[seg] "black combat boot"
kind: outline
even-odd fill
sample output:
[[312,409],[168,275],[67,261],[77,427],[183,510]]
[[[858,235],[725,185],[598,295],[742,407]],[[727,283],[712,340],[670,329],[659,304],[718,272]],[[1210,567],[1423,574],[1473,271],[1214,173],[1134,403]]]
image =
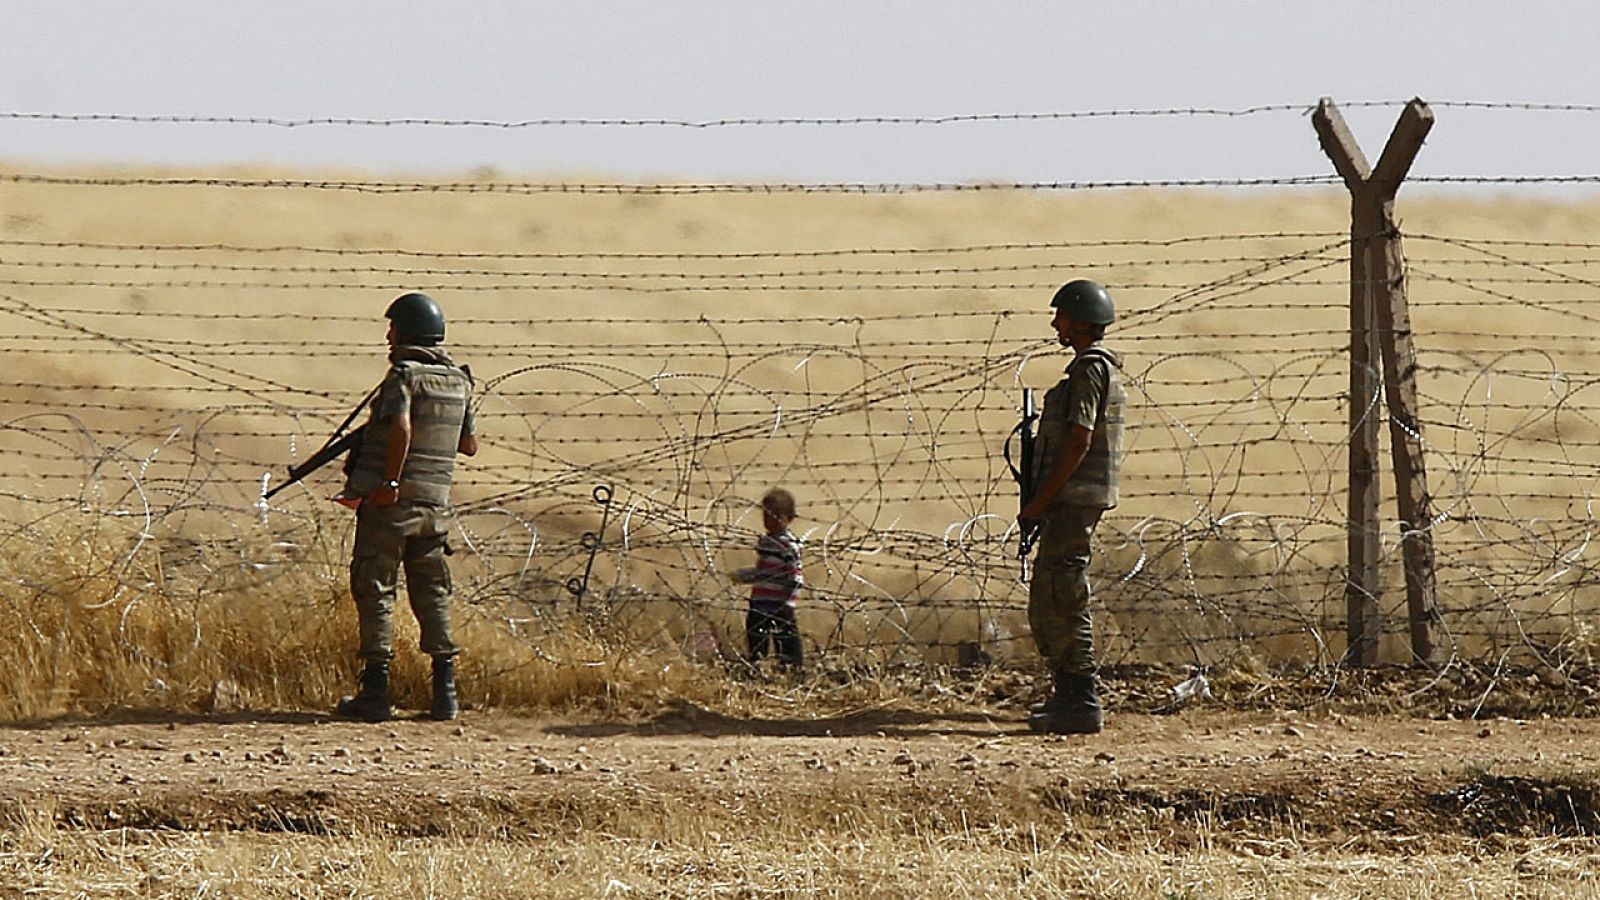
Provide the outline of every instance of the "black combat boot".
[[1038,732],[1061,734],[1096,734],[1103,729],[1103,709],[1099,699],[1096,678],[1092,673],[1058,673],[1057,678],[1057,693],[1029,721],[1030,728]]
[[1041,704],[1030,708],[1029,721],[1030,727],[1038,731],[1038,724],[1051,716],[1068,708],[1069,702],[1069,690],[1067,686],[1067,680],[1070,676],[1063,673],[1052,673],[1053,689],[1051,695]]
[[368,660],[361,677],[361,687],[356,695],[341,698],[335,712],[341,716],[374,723],[388,720],[392,714],[389,698],[389,661]]
[[454,661],[453,657],[438,656],[433,658],[432,680],[433,690],[430,715],[432,719],[438,721],[448,721],[456,719],[459,709],[457,695]]

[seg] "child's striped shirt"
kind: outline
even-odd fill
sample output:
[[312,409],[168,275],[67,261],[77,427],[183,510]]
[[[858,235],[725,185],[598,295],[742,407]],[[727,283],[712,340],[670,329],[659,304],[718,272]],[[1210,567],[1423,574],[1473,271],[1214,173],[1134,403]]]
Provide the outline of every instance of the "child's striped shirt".
[[785,605],[794,606],[796,596],[804,584],[800,552],[802,543],[788,530],[778,535],[762,534],[758,540],[756,548],[758,559],[756,566],[738,570],[737,575],[740,581],[752,585],[750,598],[751,604],[769,607]]

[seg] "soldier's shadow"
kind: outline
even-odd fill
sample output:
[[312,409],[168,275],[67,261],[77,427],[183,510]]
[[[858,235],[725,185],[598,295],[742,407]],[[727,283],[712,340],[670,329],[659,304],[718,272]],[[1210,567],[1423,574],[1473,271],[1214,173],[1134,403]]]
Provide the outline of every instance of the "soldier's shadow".
[[0,724],[0,728],[24,731],[74,727],[86,729],[135,725],[163,725],[171,727],[195,725],[244,724],[311,725],[340,720],[325,712],[297,711],[263,711],[241,710],[212,713],[198,713],[153,709],[115,709],[96,714],[68,714],[39,718],[13,720]]
[[928,736],[938,734],[990,737],[1030,733],[1024,724],[973,712],[950,712],[870,709],[834,716],[815,718],[768,718],[731,716],[679,698],[659,713],[644,721],[553,725],[546,729],[550,733],[571,737],[600,738],[624,735],[657,736],[693,735],[707,737],[740,736],[856,737],[875,735],[892,736]]

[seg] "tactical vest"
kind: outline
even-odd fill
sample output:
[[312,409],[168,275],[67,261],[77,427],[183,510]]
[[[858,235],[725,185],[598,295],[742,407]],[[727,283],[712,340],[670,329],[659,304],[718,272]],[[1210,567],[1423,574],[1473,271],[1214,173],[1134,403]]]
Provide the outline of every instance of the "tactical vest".
[[456,457],[470,398],[471,384],[468,376],[454,365],[403,361],[394,364],[370,410],[367,432],[347,480],[347,492],[364,497],[384,482],[389,430],[387,424],[375,422],[379,410],[385,407],[385,392],[397,389],[402,383],[409,387],[412,438],[400,480],[399,500],[447,506]]
[[1046,479],[1066,446],[1072,425],[1067,419],[1071,380],[1087,366],[1104,366],[1106,373],[1106,390],[1101,399],[1089,449],[1084,459],[1057,496],[1056,504],[1109,509],[1117,505],[1119,498],[1119,474],[1123,451],[1124,414],[1126,400],[1117,357],[1097,344],[1079,353],[1067,367],[1067,376],[1046,393],[1038,428],[1039,452],[1035,478],[1038,485]]

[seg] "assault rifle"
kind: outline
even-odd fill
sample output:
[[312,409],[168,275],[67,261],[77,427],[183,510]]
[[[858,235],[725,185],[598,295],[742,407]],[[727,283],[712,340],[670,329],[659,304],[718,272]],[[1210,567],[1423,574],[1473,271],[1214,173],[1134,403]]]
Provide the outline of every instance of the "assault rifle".
[[377,394],[379,387],[374,388],[335,430],[324,446],[298,465],[288,467],[288,480],[266,492],[262,500],[270,500],[275,494],[295,484],[332,461],[349,452],[350,458],[346,463],[347,469],[359,451],[364,436],[366,424],[359,426],[348,432],[344,431],[356,417],[361,413]]
[[[1002,449],[1009,469],[1019,488],[1019,512],[1031,501],[1036,490],[1037,460],[1038,449],[1034,426],[1039,417],[1035,404],[1033,389],[1023,389],[1023,411],[1019,422],[1008,436]],[[1035,520],[1019,520],[1018,557],[1022,561],[1023,581],[1027,580],[1028,557],[1042,530],[1042,522]],[[1018,439],[1019,451],[1017,458],[1013,459],[1011,444],[1014,437]]]

